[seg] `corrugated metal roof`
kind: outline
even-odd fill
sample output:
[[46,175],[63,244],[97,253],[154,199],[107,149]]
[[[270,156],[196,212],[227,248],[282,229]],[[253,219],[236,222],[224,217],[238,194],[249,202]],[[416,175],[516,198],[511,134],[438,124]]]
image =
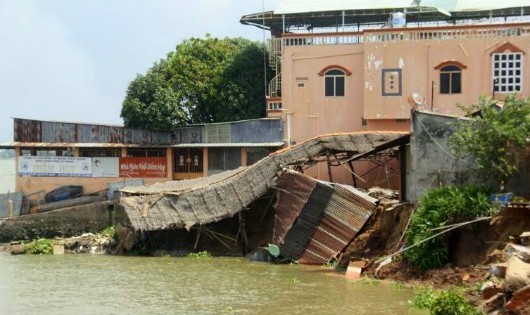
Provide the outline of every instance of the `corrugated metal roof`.
[[279,199],[276,209],[275,229],[273,235],[273,243],[279,246],[282,256],[306,264],[323,264],[337,255],[345,248],[364,225],[377,205],[378,200],[352,187],[319,181],[297,172],[289,171],[278,178]]

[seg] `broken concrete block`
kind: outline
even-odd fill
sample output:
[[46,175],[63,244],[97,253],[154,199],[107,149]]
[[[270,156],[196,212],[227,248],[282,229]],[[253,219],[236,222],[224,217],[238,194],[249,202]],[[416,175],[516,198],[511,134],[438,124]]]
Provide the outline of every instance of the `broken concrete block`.
[[530,263],[530,247],[519,245],[512,244],[511,247],[512,255],[518,256],[521,260],[527,263]]
[[513,294],[511,298],[506,305],[506,308],[516,314],[530,314],[530,285],[529,285],[517,291]]
[[490,273],[495,276],[499,278],[504,278],[506,274],[507,264],[508,263],[497,263],[499,264],[494,264],[490,266]]
[[65,250],[64,244],[53,244],[52,251],[54,255],[60,255],[64,254]]
[[366,261],[362,260],[358,260],[354,261],[350,261],[350,262],[346,271],[345,277],[348,278],[352,279],[356,279],[360,278],[362,272],[364,267],[366,266]]
[[485,313],[489,314],[495,310],[503,307],[503,306],[505,302],[505,295],[502,293],[497,293],[491,297],[487,300],[480,304],[479,308]]
[[514,292],[530,284],[530,264],[523,262],[518,256],[514,255],[508,260],[507,265],[505,280],[505,290],[509,292]]
[[484,283],[481,288],[482,296],[483,299],[487,300],[499,293],[503,293],[503,289],[501,286],[490,281],[489,281],[485,283]]

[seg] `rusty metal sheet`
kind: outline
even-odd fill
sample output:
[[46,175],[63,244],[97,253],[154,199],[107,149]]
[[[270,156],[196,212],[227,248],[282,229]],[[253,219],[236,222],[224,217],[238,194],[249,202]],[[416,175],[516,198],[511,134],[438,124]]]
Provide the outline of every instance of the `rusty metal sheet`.
[[85,124],[77,124],[77,130],[78,142],[83,143],[123,143],[123,128],[118,126],[95,125]]
[[285,236],[300,214],[311,193],[316,185],[316,181],[308,177],[298,176],[294,173],[288,172],[279,177],[276,184],[278,188],[278,203],[276,207],[275,223],[272,242],[278,245],[283,244]]
[[[277,208],[275,231],[273,235],[273,243],[279,245],[282,256],[307,264],[322,264],[333,258],[347,246],[370,217],[377,204],[377,200],[351,187],[319,181],[299,173],[289,172],[278,178],[279,199]],[[310,210],[314,217],[321,213],[317,221],[304,219],[307,215],[306,210]],[[300,189],[300,183],[305,183],[305,189]],[[289,192],[296,191],[299,198]],[[329,190],[333,191],[330,195]]]
[[14,118],[14,141],[19,142],[42,142],[41,135],[41,121]]
[[77,135],[76,124],[72,123],[50,122],[46,122],[41,122],[42,128],[41,135],[42,133],[41,140],[43,142],[68,142],[72,143],[77,142]]

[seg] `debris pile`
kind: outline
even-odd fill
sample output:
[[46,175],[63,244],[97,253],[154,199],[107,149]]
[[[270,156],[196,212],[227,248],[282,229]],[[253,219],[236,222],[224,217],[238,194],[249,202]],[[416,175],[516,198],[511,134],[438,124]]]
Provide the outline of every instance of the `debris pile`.
[[488,314],[530,314],[530,232],[525,232],[515,238],[514,243],[521,243],[519,244],[509,244],[504,251],[504,256],[505,262],[492,264],[490,270],[489,279],[481,285],[481,290],[483,301],[480,306],[483,311]]

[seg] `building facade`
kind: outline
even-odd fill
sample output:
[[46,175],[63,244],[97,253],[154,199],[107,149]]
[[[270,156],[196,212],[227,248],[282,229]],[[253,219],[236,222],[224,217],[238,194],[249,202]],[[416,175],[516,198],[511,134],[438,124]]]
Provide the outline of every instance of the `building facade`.
[[[241,22],[271,31],[269,62],[277,75],[270,81],[267,98],[267,117],[281,117],[285,124],[285,138],[293,144],[320,134],[366,130],[409,130],[411,109],[415,108],[431,110],[442,114],[457,115],[462,113],[458,106],[476,103],[481,95],[493,97],[501,101],[509,94],[515,93],[522,97],[530,97],[530,4],[526,1],[482,1],[481,5],[467,6],[459,1],[434,1],[389,1],[385,4],[375,1],[319,1],[279,0],[279,10],[243,16]],[[429,6],[433,2],[443,7]]]
[[158,132],[103,125],[20,119],[14,118],[14,142],[2,144],[1,148],[14,149],[16,153],[16,191],[28,196],[38,192],[49,192],[61,186],[70,185],[82,186],[84,195],[108,189],[108,185],[137,179],[144,184],[173,180],[188,179],[206,176],[252,164],[282,146],[283,125],[281,119],[259,119],[226,123],[186,126],[170,132]]

